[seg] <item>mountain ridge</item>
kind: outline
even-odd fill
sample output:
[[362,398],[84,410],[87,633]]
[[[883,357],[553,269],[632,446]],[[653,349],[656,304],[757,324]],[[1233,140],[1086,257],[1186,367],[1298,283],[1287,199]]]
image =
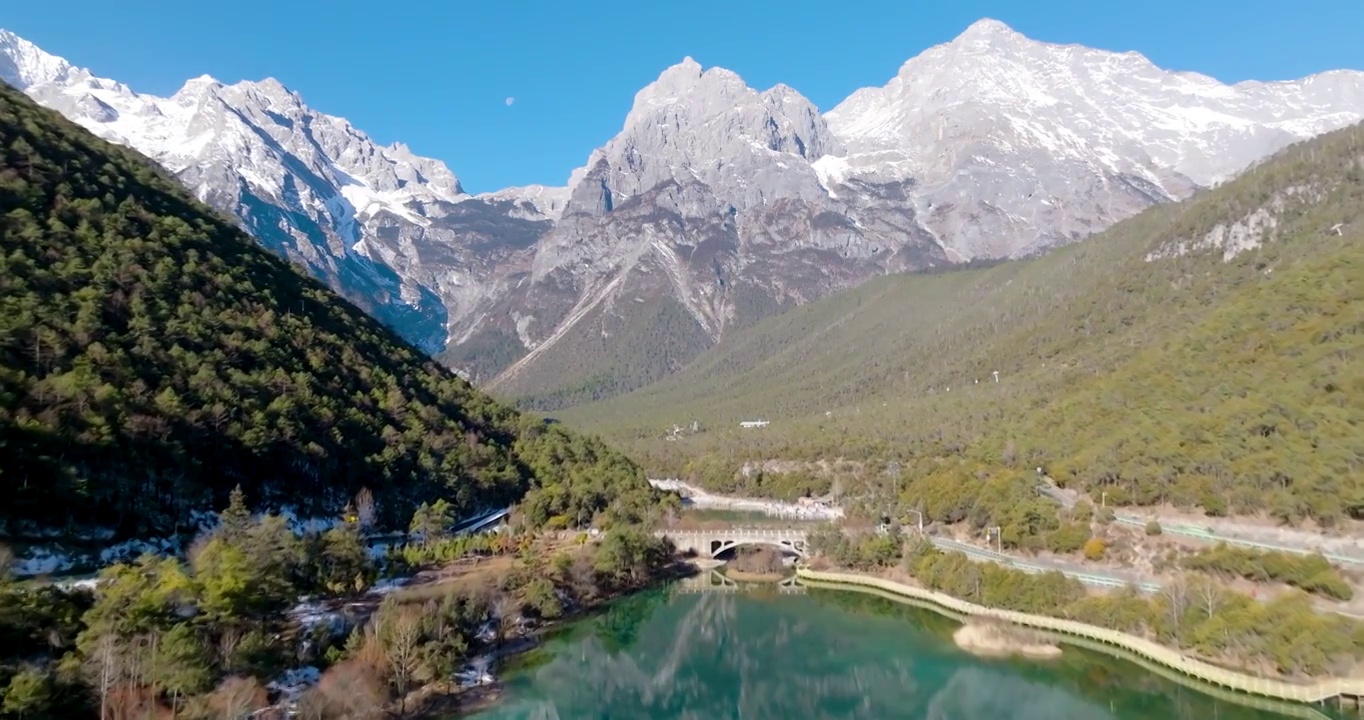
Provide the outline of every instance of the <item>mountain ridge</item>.
[[460,515],[528,499],[552,513],[632,517],[658,500],[635,465],[594,438],[574,435],[493,401],[355,306],[259,244],[133,150],[108,143],[5,85],[0,85],[0,268],[0,431],[6,501],[0,508],[0,537],[38,537],[60,528],[107,537],[154,537],[196,527],[196,518],[221,506],[235,486],[261,508],[291,507],[303,517],[333,517],[364,488],[372,492],[377,527],[405,529],[416,504],[440,496]]
[[[1033,41],[997,20],[985,19],[902,63],[886,86],[860,89],[825,113],[784,83],[758,91],[729,69],[704,67],[689,55],[639,91],[618,133],[569,174],[566,186],[528,186],[469,196],[444,164],[413,155],[398,143],[381,148],[343,120],[307,109],[298,95],[272,82],[223,86],[206,77],[189,81],[177,96],[225,95],[249,110],[239,128],[190,151],[222,155],[209,171],[178,172],[181,179],[276,251],[300,263],[428,352],[434,352],[474,381],[545,410],[627,390],[672,372],[734,328],[879,276],[977,259],[1028,256],[1075,241],[1154,204],[1173,201],[1219,182],[1290,142],[1364,118],[1364,72],[1336,70],[1296,81],[1220,83],[1202,74],[1161,70],[1142,55]],[[30,48],[17,52],[0,38],[0,76],[28,82],[28,93],[108,135],[99,96],[132,92]],[[663,316],[676,331],[656,344],[667,351],[646,358],[625,339],[626,329]],[[319,128],[317,137],[300,136],[269,114],[282,106]],[[182,113],[205,125],[214,116],[196,106]],[[264,158],[268,178],[243,159]]]
[[[1039,466],[1058,483],[1114,505],[1172,506],[1216,515],[1269,513],[1282,522],[1364,520],[1364,449],[1353,429],[1364,420],[1359,354],[1364,351],[1364,286],[1354,280],[1364,262],[1364,123],[1287,147],[1235,179],[1178,203],[1155,206],[1090,239],[1033,259],[882,278],[772,317],[727,338],[671,377],[624,395],[563,410],[556,416],[621,442],[656,476],[678,477],[723,491],[784,487],[770,476],[816,472],[836,458],[858,469],[863,483],[909,487],[929,476],[964,487],[983,477],[1014,477],[1030,496]],[[761,417],[772,423],[760,430],[740,428],[739,422]],[[915,496],[913,502],[950,504],[961,498]]]

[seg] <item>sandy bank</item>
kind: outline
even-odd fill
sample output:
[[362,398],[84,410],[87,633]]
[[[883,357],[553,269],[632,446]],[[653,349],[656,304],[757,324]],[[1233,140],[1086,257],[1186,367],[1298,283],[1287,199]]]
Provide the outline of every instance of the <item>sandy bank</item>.
[[1013,626],[995,623],[968,622],[958,629],[952,636],[959,648],[975,655],[987,657],[1000,657],[1012,655],[1019,655],[1034,659],[1049,659],[1061,656],[1062,650],[1036,633]]

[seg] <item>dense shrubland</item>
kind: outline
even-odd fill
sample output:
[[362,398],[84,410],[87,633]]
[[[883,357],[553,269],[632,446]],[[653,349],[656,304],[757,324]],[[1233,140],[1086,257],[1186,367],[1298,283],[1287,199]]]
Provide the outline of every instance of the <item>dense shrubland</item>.
[[1185,568],[1228,579],[1238,577],[1257,582],[1281,582],[1334,600],[1350,600],[1355,593],[1338,568],[1333,567],[1325,557],[1319,554],[1301,555],[1277,551],[1260,551],[1220,544],[1213,548],[1204,549],[1181,560]]

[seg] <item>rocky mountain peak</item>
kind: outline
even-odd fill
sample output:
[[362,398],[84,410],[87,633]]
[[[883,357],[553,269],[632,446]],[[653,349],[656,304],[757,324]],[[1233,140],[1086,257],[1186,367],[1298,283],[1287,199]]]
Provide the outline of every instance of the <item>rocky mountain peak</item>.
[[657,79],[637,92],[632,108],[625,121],[626,128],[656,115],[661,108],[677,105],[691,106],[700,114],[713,114],[715,107],[728,101],[736,100],[751,91],[737,74],[725,69],[716,67],[706,70],[688,55],[683,61],[664,70]]
[[67,78],[78,71],[64,59],[48,54],[29,41],[6,30],[0,28],[0,79],[23,91],[34,85],[60,81]]
[[662,71],[658,79],[639,91],[621,132],[593,155],[570,179],[572,192],[567,211],[599,215],[666,182],[700,183],[710,188],[718,198],[740,210],[753,204],[781,197],[813,197],[823,192],[808,161],[840,149],[816,107],[793,89],[783,84],[761,93],[748,86],[739,75],[723,68],[705,69],[691,57]]
[[730,327],[881,275],[980,257],[1019,256],[1080,239],[1154,203],[1182,198],[1293,142],[1364,118],[1364,73],[1341,71],[1288,82],[1224,84],[1201,74],[1161,70],[1142,56],[1031,40],[1001,22],[986,18],[904,63],[885,86],[861,89],[824,115],[795,89],[782,83],[759,92],[734,72],[686,57],[639,90],[619,132],[572,173],[566,187],[528,186],[469,196],[447,166],[400,143],[381,146],[344,119],[313,111],[296,92],[274,79],[225,85],[208,75],[189,81],[171,99],[143,95],[49,55],[10,33],[0,31],[0,77],[105,138],[131,146],[157,160],[205,200],[234,215],[263,245],[297,262],[429,352],[453,343],[446,358],[481,382],[498,376],[509,393],[568,345],[608,364],[571,361],[604,373],[640,327],[668,327],[675,344],[649,353],[653,376],[665,374]]
[[182,86],[173,96],[190,95],[202,95],[208,92],[224,87],[223,83],[207,73],[200,76],[187,80]]
[[1181,199],[1200,186],[1214,185],[1285,145],[1358,120],[1364,113],[1358,94],[1364,87],[1364,73],[1346,73],[1320,93],[1318,79],[1284,84],[1227,85],[1201,74],[1163,70],[1137,52],[1116,52],[1030,40],[995,20],[980,20],[951,42],[933,47],[908,60],[884,87],[861,89],[825,115],[832,132],[849,150],[844,177],[913,178],[930,227],[964,257],[1026,254],[1082,238],[1153,203]]
[[1016,43],[1022,41],[1030,42],[1027,38],[1002,21],[990,18],[983,18],[974,22],[952,41],[952,44],[969,45],[991,45],[1001,43]]

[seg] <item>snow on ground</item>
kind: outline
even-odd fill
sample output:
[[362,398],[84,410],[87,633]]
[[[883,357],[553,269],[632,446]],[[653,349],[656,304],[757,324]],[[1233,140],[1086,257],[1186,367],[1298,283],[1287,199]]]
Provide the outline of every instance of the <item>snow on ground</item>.
[[77,565],[77,560],[70,554],[44,547],[36,547],[29,550],[28,554],[24,557],[16,558],[11,568],[11,573],[17,577],[28,577],[46,575],[69,570]]
[[289,669],[277,678],[266,684],[267,690],[279,692],[281,697],[278,704],[287,707],[292,705],[302,693],[320,681],[321,673],[318,668],[311,666]]
[[148,540],[131,540],[116,544],[101,550],[99,554],[100,563],[106,565],[121,562],[131,561],[144,554],[166,555],[179,552],[181,543],[175,538],[159,538]]
[[461,687],[471,687],[495,682],[495,679],[488,670],[491,664],[492,657],[487,656],[480,656],[472,659],[468,665],[456,672],[454,677]]
[[412,577],[394,577],[392,578],[382,578],[378,580],[369,589],[366,593],[373,594],[384,595],[393,592],[406,586],[412,579]]
[[[320,533],[332,529],[340,524],[340,518],[327,516],[299,517],[295,509],[291,506],[281,506],[275,514],[285,519],[291,529],[297,534]],[[265,515],[257,515],[258,520]]]
[[86,578],[57,582],[53,585],[63,590],[70,591],[79,589],[88,590],[93,590],[98,583],[98,577],[90,577]]
[[303,599],[287,612],[288,617],[299,624],[304,631],[308,631],[319,625],[326,625],[334,632],[340,632],[344,630],[347,624],[344,616],[339,612],[329,609],[325,602],[307,599]]
[[[173,536],[121,542],[98,550],[77,550],[58,542],[47,545],[34,545],[18,556],[12,565],[11,574],[16,577],[36,577],[65,573],[82,568],[103,567],[117,563],[133,561],[144,553],[159,555],[181,555],[187,546],[181,538]],[[319,516],[300,517],[293,506],[282,506],[274,513],[284,519],[294,533],[300,535],[325,532],[341,524],[339,517]],[[455,533],[479,530],[486,524],[507,515],[508,508],[487,511],[457,523]],[[368,547],[370,557],[379,561],[385,557],[390,547],[406,540],[405,533],[377,537]],[[219,524],[219,515],[213,512],[197,511],[191,515],[191,527],[197,528],[196,536],[212,531]],[[88,540],[105,539],[113,535],[111,530],[97,529],[84,532],[77,537]],[[267,514],[261,513],[254,516],[259,520]]]

